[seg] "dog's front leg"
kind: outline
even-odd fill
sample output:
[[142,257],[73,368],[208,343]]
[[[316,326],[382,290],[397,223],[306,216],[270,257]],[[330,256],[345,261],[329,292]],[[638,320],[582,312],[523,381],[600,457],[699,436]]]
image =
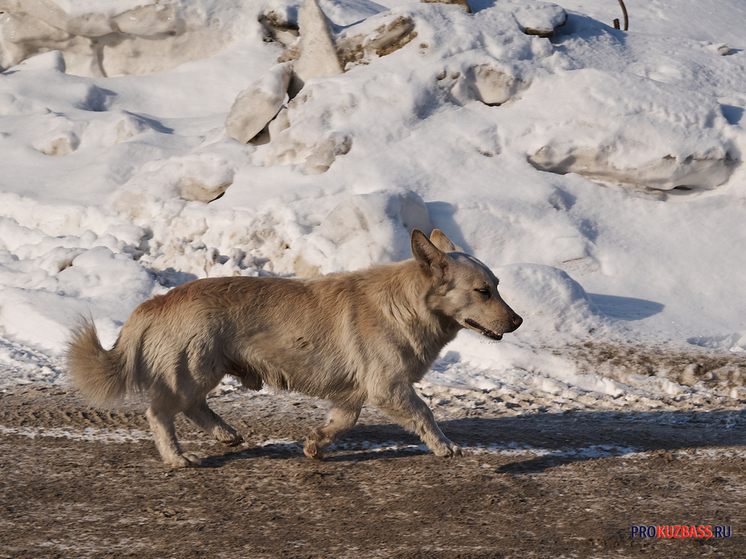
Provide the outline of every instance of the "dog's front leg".
[[413,387],[409,386],[389,390],[384,393],[373,398],[374,405],[395,420],[406,429],[417,434],[430,450],[439,456],[448,457],[463,455],[462,449],[447,438],[438,426],[430,409],[427,405],[416,393]]
[[335,406],[330,411],[327,423],[323,427],[314,429],[308,436],[304,448],[304,452],[306,456],[313,459],[322,460],[324,455],[324,450],[337,438],[352,428],[355,424],[361,411],[362,406]]

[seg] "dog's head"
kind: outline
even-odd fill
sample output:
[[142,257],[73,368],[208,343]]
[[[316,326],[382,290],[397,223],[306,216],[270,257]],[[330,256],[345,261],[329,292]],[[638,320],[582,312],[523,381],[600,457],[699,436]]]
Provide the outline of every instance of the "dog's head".
[[414,230],[411,237],[412,253],[425,275],[431,279],[433,286],[428,302],[433,309],[451,318],[461,326],[478,332],[491,339],[500,340],[503,334],[514,331],[522,324],[522,318],[513,311],[502,299],[497,289],[498,280],[489,268],[472,256],[466,254],[438,229],[432,232],[429,240],[420,230]]

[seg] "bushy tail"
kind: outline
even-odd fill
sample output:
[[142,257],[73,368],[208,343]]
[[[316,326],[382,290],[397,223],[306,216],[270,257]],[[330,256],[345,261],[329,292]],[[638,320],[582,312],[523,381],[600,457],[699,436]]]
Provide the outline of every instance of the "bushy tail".
[[73,330],[67,351],[67,367],[75,386],[96,405],[105,406],[122,400],[126,394],[128,385],[125,369],[119,361],[119,355],[113,351],[108,351],[103,348],[98,337],[95,327],[91,320],[81,317],[78,326]]

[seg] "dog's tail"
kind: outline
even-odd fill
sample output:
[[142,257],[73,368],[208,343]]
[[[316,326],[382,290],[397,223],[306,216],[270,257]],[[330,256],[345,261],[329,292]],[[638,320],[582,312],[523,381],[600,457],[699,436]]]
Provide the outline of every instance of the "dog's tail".
[[118,352],[114,350],[105,350],[101,344],[94,325],[91,320],[81,317],[77,326],[73,331],[67,350],[67,368],[74,384],[93,404],[103,406],[121,401],[127,393],[129,384],[125,367]]

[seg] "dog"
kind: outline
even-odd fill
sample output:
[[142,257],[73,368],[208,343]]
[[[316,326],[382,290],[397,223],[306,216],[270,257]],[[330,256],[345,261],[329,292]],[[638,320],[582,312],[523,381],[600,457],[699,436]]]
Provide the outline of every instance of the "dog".
[[429,408],[412,387],[421,380],[444,346],[464,327],[495,341],[520,327],[522,320],[499,296],[497,278],[482,262],[458,249],[441,230],[433,230],[430,239],[418,229],[410,234],[413,259],[351,272],[304,279],[269,277],[229,277],[194,280],[140,304],[126,321],[112,350],[103,349],[92,321],[83,318],[73,331],[67,350],[68,369],[75,385],[97,406],[122,400],[126,394],[142,393],[150,400],[146,413],[161,459],[172,468],[200,465],[200,458],[180,449],[173,421],[180,412],[218,441],[231,445],[243,443],[243,437],[209,408],[205,397],[227,374],[237,377],[245,388],[259,391],[265,384],[282,391],[294,391],[332,402],[332,407],[326,424],[309,432],[303,451],[309,458],[322,459],[327,446],[355,425],[364,404],[368,401],[410,431],[415,432],[434,454],[445,457],[462,455],[461,449],[442,434]]

